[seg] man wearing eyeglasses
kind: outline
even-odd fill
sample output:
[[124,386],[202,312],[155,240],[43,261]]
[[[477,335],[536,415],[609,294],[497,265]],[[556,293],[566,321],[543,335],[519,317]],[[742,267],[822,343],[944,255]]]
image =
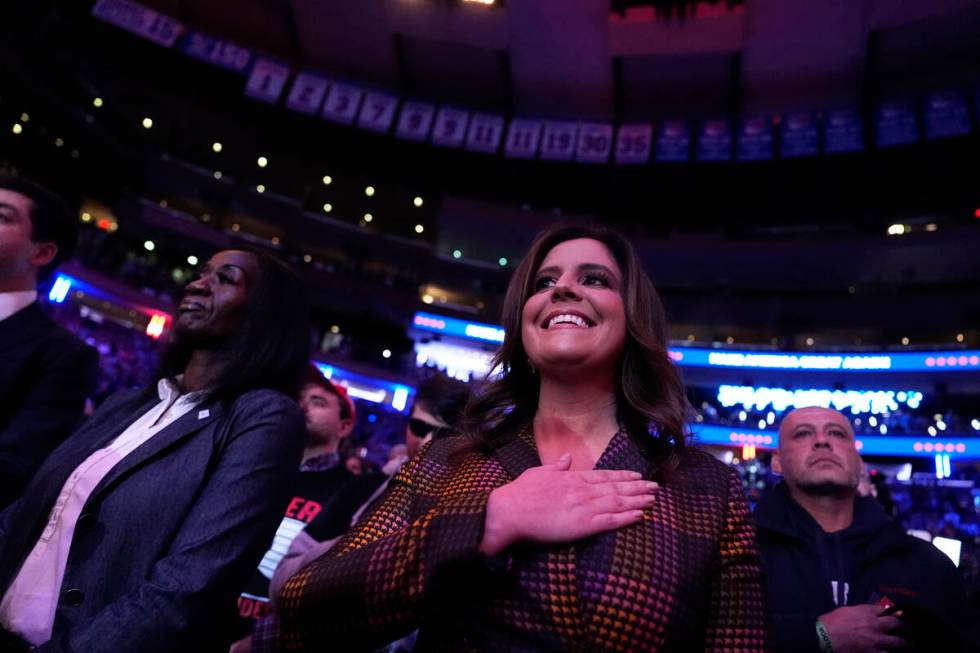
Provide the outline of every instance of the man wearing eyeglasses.
[[[385,466],[385,474],[367,474],[353,477],[338,493],[327,508],[321,513],[293,540],[288,552],[279,565],[270,583],[269,589],[274,605],[280,589],[289,578],[309,562],[323,555],[384,493],[390,480],[405,461],[416,455],[427,442],[452,434],[470,395],[470,388],[466,383],[438,374],[419,384],[410,414],[405,433],[407,455],[395,459]],[[274,619],[272,615],[258,621],[254,629],[251,649],[239,642],[230,653],[243,653],[253,651],[273,650]],[[397,643],[388,649],[395,652],[411,648],[398,648]]]

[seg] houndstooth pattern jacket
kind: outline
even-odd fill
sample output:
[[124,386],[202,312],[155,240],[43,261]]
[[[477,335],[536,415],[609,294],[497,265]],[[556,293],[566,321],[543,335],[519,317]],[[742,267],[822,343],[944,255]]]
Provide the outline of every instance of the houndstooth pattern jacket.
[[[489,493],[540,462],[532,436],[527,431],[490,454],[475,452],[455,457],[460,438],[438,440],[401,470],[378,505],[332,550],[297,573],[282,590],[275,633],[280,651],[371,650],[419,628],[417,651],[764,651],[766,634],[762,581],[754,532],[737,473],[707,454],[690,448],[656,494],[658,500],[637,524],[565,545],[513,547],[505,558],[487,559],[478,554]],[[636,470],[651,479],[656,471],[630,436],[621,431],[610,443],[595,468]]]

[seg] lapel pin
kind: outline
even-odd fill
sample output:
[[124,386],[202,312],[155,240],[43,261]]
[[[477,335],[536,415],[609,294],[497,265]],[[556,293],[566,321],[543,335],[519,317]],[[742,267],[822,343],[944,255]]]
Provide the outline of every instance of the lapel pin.
[[209,409],[203,409],[205,410],[200,410],[198,413],[198,420],[207,418],[210,414],[210,413]]

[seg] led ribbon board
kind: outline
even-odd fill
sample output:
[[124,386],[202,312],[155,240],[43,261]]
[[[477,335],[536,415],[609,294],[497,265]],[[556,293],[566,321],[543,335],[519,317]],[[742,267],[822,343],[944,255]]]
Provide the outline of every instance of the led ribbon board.
[[821,371],[868,372],[892,371],[897,372],[917,372],[973,370],[980,371],[980,350],[881,353],[869,354],[815,354],[795,352],[770,352],[683,348],[670,350],[670,356],[680,366],[740,369],[769,369]]
[[897,410],[902,403],[912,409],[918,408],[923,398],[922,393],[915,391],[863,390],[798,389],[790,390],[779,388],[724,385],[720,385],[717,397],[722,406],[729,407],[739,405],[746,409],[764,410],[770,406],[779,413],[789,408],[808,406],[820,406],[842,411],[849,409],[852,414],[870,413],[881,414]]
[[[952,459],[980,458],[980,438],[936,438],[925,435],[911,435],[898,437],[866,435],[856,439],[858,451],[863,455],[875,455],[908,457],[933,458],[938,454],[946,454]],[[737,428],[728,426],[696,424],[691,426],[695,444],[734,446],[753,445],[762,449],[774,449],[778,442],[778,431]]]
[[417,312],[414,317],[412,325],[417,329],[459,337],[501,344],[504,339],[504,331],[501,327],[422,312]]

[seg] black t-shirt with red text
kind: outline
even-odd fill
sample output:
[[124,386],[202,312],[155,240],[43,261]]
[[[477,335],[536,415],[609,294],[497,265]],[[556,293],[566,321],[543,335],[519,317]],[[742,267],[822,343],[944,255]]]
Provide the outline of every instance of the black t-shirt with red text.
[[249,632],[255,620],[264,616],[270,611],[269,583],[279,563],[288,550],[295,536],[325,509],[336,493],[353,475],[342,465],[338,465],[324,471],[304,471],[299,474],[293,496],[286,508],[285,515],[276,533],[270,548],[266,553],[238,601],[239,614],[242,619],[243,632]]

